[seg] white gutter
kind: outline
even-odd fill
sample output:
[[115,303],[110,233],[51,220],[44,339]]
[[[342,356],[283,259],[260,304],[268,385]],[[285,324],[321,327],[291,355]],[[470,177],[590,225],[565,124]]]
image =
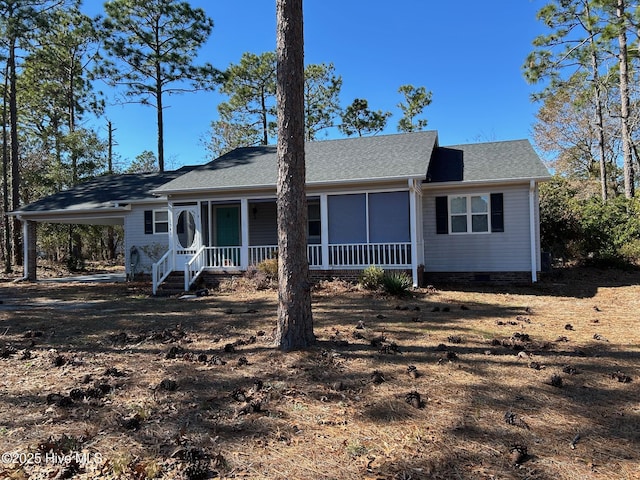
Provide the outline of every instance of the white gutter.
[[534,177],[512,178],[485,180],[461,181],[439,182],[424,182],[421,188],[430,190],[435,189],[442,189],[454,187],[485,186],[512,184],[520,184],[524,182],[537,181],[547,181],[551,179],[551,176],[546,176],[542,177]]
[[90,208],[77,210],[62,209],[35,211],[23,211],[19,210],[6,213],[7,216],[15,216],[19,219],[23,217],[45,218],[56,215],[68,217],[79,216],[97,213],[103,214],[108,213],[106,214],[122,213],[131,211],[131,208],[128,204],[127,206],[94,208]]
[[[272,184],[266,184],[219,186],[199,187],[167,190],[169,189],[159,189],[151,190],[151,193],[158,195],[195,194],[227,191],[266,190],[273,190],[278,186],[274,183]],[[420,180],[425,178],[424,174],[416,175],[411,175],[387,177],[378,177],[347,179],[331,181],[308,181],[305,183],[306,187],[342,186],[342,185],[370,183],[404,182],[408,180],[415,179]]]
[[531,277],[532,283],[537,283],[537,254],[536,243],[537,237],[536,233],[535,208],[535,196],[536,182],[531,179],[529,187],[529,213],[530,235],[531,268]]

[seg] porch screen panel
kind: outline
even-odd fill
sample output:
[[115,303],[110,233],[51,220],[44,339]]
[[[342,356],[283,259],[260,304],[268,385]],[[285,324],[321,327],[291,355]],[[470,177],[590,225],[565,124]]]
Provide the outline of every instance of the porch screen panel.
[[210,239],[209,228],[210,230],[209,213],[209,202],[201,202],[201,211],[200,216],[202,227],[202,239],[203,245],[207,246],[211,246]]
[[408,192],[403,192],[374,193],[369,195],[369,230],[370,234],[369,238],[371,243],[383,243],[406,242],[410,242],[409,203]]
[[366,198],[365,194],[349,194],[347,195],[332,195],[328,196],[329,244],[344,244],[367,243],[366,220]]

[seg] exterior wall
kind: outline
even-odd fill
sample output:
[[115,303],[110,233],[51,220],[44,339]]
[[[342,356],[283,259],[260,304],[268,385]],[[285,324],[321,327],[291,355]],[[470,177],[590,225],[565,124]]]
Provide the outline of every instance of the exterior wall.
[[[485,187],[438,189],[423,190],[423,213],[425,272],[531,272],[531,259],[529,209],[529,183],[518,186],[497,186]],[[502,193],[504,209],[504,232],[473,234],[436,234],[436,222],[435,197],[456,194],[479,194],[481,193]]]
[[277,245],[278,241],[277,232],[277,206],[274,200],[273,202],[249,202],[249,244],[253,246],[260,245]]
[[[125,240],[124,238],[125,266],[127,275],[133,274],[151,274],[152,264],[161,258],[169,249],[169,234],[145,234],[144,210],[162,209],[167,207],[157,204],[150,204],[148,205],[137,205],[133,206],[131,212],[125,216],[124,223]],[[133,247],[137,248],[139,261],[135,264],[133,273],[131,263],[132,259],[131,254]]]

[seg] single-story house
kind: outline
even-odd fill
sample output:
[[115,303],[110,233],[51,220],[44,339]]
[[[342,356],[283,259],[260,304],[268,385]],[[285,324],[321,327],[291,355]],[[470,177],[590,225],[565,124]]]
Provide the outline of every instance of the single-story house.
[[[305,146],[308,223],[298,227],[307,231],[309,266],[313,277],[345,276],[352,278],[369,265],[410,271],[416,286],[426,280],[536,281],[540,267],[538,184],[551,176],[527,140],[481,143],[440,147],[436,130],[410,133],[309,142]],[[25,258],[33,257],[35,246],[33,222],[50,222],[124,225],[127,274],[150,273],[154,291],[172,271],[184,272],[186,290],[203,271],[239,272],[277,254],[276,194],[277,160],[276,146],[240,147],[206,164],[187,167],[171,172],[104,176],[34,202],[11,213],[24,222]]]

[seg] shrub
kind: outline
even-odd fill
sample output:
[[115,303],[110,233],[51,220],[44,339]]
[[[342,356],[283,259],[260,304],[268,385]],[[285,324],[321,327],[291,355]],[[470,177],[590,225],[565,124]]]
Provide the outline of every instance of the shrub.
[[270,259],[266,259],[259,263],[257,266],[258,271],[264,274],[270,280],[278,280],[278,258],[272,258]]
[[383,287],[386,292],[392,295],[398,295],[398,296],[407,294],[409,290],[413,285],[412,278],[405,272],[396,272],[389,274],[385,274],[382,281]]
[[384,274],[384,270],[380,267],[372,265],[364,269],[360,277],[360,283],[365,289],[374,290],[378,289],[382,285]]

